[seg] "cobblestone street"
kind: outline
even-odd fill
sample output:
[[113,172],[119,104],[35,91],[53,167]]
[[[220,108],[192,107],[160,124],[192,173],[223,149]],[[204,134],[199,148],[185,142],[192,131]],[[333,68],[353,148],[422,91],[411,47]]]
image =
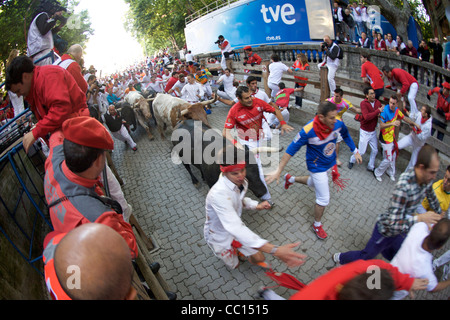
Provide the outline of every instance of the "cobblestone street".
[[[204,182],[197,189],[191,182],[189,175],[183,166],[174,164],[171,159],[171,140],[162,141],[154,127],[155,141],[149,141],[144,130],[140,128],[132,134],[138,146],[138,151],[134,152],[122,142],[117,140],[113,158],[119,173],[125,182],[123,190],[128,201],[133,206],[133,212],[144,230],[158,246],[151,254],[161,265],[161,273],[180,300],[257,300],[256,293],[261,286],[273,286],[277,284],[266,276],[263,269],[244,261],[237,270],[229,271],[219,259],[215,257],[203,238],[203,227],[205,220],[205,198],[209,189]],[[363,156],[363,164],[354,166],[351,171],[347,167],[350,151],[344,142],[340,149],[340,159],[345,163],[340,170],[342,179],[347,179],[348,185],[344,190],[331,193],[330,205],[326,208],[322,221],[329,238],[320,241],[312,231],[315,194],[313,190],[297,183],[285,191],[283,183],[269,185],[275,207],[269,211],[244,211],[242,216],[248,227],[264,238],[275,244],[285,244],[301,241],[298,251],[308,256],[305,264],[301,267],[290,269],[272,256],[265,255],[275,271],[289,273],[306,285],[335,266],[331,256],[336,252],[363,249],[371,234],[378,214],[387,207],[395,183],[384,175],[382,183],[376,181],[370,172],[366,171],[368,154]],[[307,105],[301,110],[292,110],[290,123],[296,130],[279,138],[284,150],[305,123],[312,118],[314,105]],[[229,108],[218,102],[208,117],[211,126],[222,130]],[[305,161],[305,147],[291,160],[285,170],[294,175],[303,175],[307,173]],[[434,294],[423,292],[417,294],[416,299],[424,300],[447,299],[450,293],[449,289]],[[346,119],[356,145],[358,124],[350,116]],[[287,299],[293,294],[293,290],[280,287],[273,290]],[[406,166],[407,160],[399,156],[397,164],[397,179]],[[200,171],[193,169],[200,181]],[[442,179],[444,173],[442,169],[437,178]],[[438,252],[439,255],[449,248],[447,243],[446,248]],[[382,157],[379,151],[376,166]],[[247,196],[255,198],[250,191]]]

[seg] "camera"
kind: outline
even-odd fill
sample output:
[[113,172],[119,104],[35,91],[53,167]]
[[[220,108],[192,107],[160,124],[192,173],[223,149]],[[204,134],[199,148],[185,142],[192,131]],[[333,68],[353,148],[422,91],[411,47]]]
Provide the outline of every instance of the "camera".
[[327,49],[328,47],[327,43],[323,42],[322,44],[321,42],[321,50],[323,51]]
[[218,40],[214,43],[216,44],[220,44],[221,42],[222,41]]

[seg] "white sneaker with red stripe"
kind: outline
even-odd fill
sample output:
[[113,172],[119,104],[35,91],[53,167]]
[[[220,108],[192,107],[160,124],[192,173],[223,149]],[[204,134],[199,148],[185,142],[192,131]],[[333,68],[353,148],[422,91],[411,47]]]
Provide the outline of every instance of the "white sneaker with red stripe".
[[289,182],[289,180],[292,176],[289,174],[285,174],[284,179],[285,179],[285,183],[284,187],[286,190],[294,183]]

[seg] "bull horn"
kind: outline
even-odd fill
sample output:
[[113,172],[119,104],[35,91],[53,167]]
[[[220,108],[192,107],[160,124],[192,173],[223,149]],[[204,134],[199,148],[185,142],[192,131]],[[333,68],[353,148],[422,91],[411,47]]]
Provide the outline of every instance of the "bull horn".
[[155,100],[155,98],[148,98],[150,99],[147,99],[145,100],[149,102]]
[[278,148],[272,147],[255,147],[257,148],[252,148],[250,151],[253,153],[257,154],[258,153],[276,153],[280,152],[285,148],[283,147]]
[[181,111],[180,114],[181,116],[185,116],[189,111],[188,109],[185,109]]
[[214,99],[213,99],[201,102],[201,103],[203,106],[207,106],[208,105],[216,102],[217,101],[217,97],[218,97],[216,94]]

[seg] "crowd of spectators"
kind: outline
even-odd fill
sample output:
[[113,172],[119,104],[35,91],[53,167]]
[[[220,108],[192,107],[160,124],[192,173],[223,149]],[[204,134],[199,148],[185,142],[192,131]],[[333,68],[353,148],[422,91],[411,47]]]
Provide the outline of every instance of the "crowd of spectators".
[[[44,246],[52,258],[46,261],[46,282],[52,294],[67,292],[67,288],[59,288],[56,266],[56,246],[65,247],[70,231],[77,243],[82,240],[73,236],[76,225],[97,222],[114,227],[123,239],[114,234],[104,234],[105,245],[113,240],[123,249],[119,257],[128,273],[133,270],[130,258],[137,258],[136,242],[129,221],[130,213],[122,215],[122,210],[108,206],[97,198],[101,195],[96,186],[101,173],[103,181],[107,150],[114,150],[114,143],[105,128],[116,138],[125,142],[136,152],[137,146],[129,134],[129,127],[116,108],[130,93],[137,92],[143,95],[166,93],[192,103],[215,96],[211,87],[212,73],[188,51],[184,61],[175,58],[166,50],[159,54],[110,75],[100,76],[93,65],[85,69],[79,45],[73,45],[60,59],[51,65],[36,66],[29,56],[12,57],[7,72],[6,88],[10,92],[0,100],[0,120],[13,117],[15,109],[7,109],[11,93],[30,102],[38,121],[36,127],[23,138],[25,153],[37,138],[46,139],[51,150],[46,163],[46,196],[52,221],[58,229],[47,237]],[[416,129],[407,140],[399,141],[398,149],[412,144],[416,152],[408,166],[409,170],[401,175],[392,201],[399,208],[381,214],[371,239],[364,250],[332,255],[336,264],[349,264],[360,259],[369,260],[386,248],[400,250],[398,239],[418,233],[429,252],[441,247],[449,237],[450,224],[448,217],[450,166],[442,183],[444,192],[438,196],[432,192],[431,180],[435,178],[439,164],[438,154],[431,149],[419,152],[425,143],[417,137],[425,132],[425,126],[431,128],[430,111],[425,105],[419,111],[414,101],[418,88],[417,80],[404,70],[384,67],[382,72],[371,62],[369,55],[361,54],[362,77],[370,86],[364,91],[365,99],[358,110],[362,115],[359,144],[357,149],[340,117],[353,105],[343,98],[344,92],[334,84],[334,75],[339,65],[340,48],[326,35],[324,42],[329,52],[325,61],[332,76],[329,80],[332,97],[319,106],[317,117],[299,133],[299,138],[290,147],[282,166],[303,146],[313,141],[340,143],[343,138],[354,153],[347,166],[351,170],[356,159],[359,164],[369,144],[373,150],[367,168],[379,182],[384,172],[395,182],[396,143],[393,131],[403,119]],[[282,80],[282,74],[309,69],[306,56],[300,53],[290,69],[274,53],[269,68],[268,86],[272,91],[271,98],[255,99],[259,91],[256,77],[248,76],[247,87],[240,87],[224,59],[217,84],[224,83],[223,93],[234,102],[224,129],[231,130],[231,119],[239,119],[254,116],[249,110],[258,110],[259,127],[263,131],[263,110],[276,116],[268,123],[272,128],[291,131],[288,108],[290,95],[296,92],[303,92],[308,78],[295,76],[296,89],[286,88]],[[432,48],[434,63],[442,65],[442,47],[437,39],[421,42],[417,49],[410,40],[405,45],[400,35],[394,40],[392,34],[383,35],[367,28],[367,11],[362,3],[341,8],[336,1],[333,11],[338,39],[363,47],[383,51],[391,51],[429,62]],[[308,177],[295,177],[285,174],[285,190],[295,182],[315,187],[317,196],[313,229],[319,239],[327,239],[320,220],[329,199],[327,171],[336,163],[335,168],[343,163],[337,158],[338,147],[318,143],[321,149],[329,147],[327,156],[320,170]],[[90,206],[77,206],[65,214],[73,216],[74,225],[56,219],[54,206],[80,195],[66,195],[54,203],[53,185],[64,191],[85,186]],[[276,257],[293,255],[291,248],[297,245],[278,246],[261,243],[259,249]],[[429,91],[429,96],[438,93],[450,117],[448,100],[450,85],[444,81],[442,90],[438,87]],[[384,89],[383,77],[388,79],[394,92],[387,105],[382,106],[378,100]],[[418,217],[414,210],[424,199],[425,189],[420,185],[427,185],[426,197],[433,207]],[[379,167],[374,166],[378,144],[375,127],[380,124],[380,140],[383,150],[383,160]],[[244,66],[260,64],[262,59],[247,46]],[[408,103],[414,122],[406,119],[398,107],[399,98]],[[233,182],[231,172],[245,172],[241,163],[220,170]],[[448,281],[439,285],[431,272],[425,276],[435,280],[427,290],[436,292],[450,285]],[[444,239],[436,244],[427,237],[430,231],[422,222],[439,225],[430,233]],[[135,295],[128,280],[115,299]],[[402,185],[410,186],[413,178],[417,186],[413,195],[405,193],[402,198],[394,196],[403,192]],[[85,148],[94,148],[95,156],[88,167],[82,153]],[[402,209],[411,221],[390,223]],[[406,270],[411,276],[403,289],[413,290],[413,276],[418,279],[422,276]],[[273,206],[269,192],[267,203],[256,209],[268,209]],[[86,217],[97,209],[100,214],[93,222]],[[278,173],[268,180],[278,179],[283,168],[279,166]],[[248,107],[237,115],[236,105]],[[250,142],[242,138],[238,144],[251,146]],[[98,294],[108,294],[116,291],[109,288]],[[221,64],[216,59],[207,59],[208,63]],[[301,108],[302,96],[296,98],[296,103]],[[60,252],[72,253],[83,246]],[[76,295],[67,294],[64,298],[75,299]],[[116,201],[126,201],[122,193]],[[415,248],[415,244],[405,240],[405,244]],[[397,256],[396,262],[403,263],[402,256]],[[259,163],[260,173],[264,180],[262,167]],[[122,274],[123,268],[118,268],[117,274]],[[61,166],[62,170],[48,170]],[[126,206],[119,203],[119,207],[126,210]],[[337,60],[333,70],[332,60]],[[79,224],[75,217],[82,217]],[[60,179],[66,175],[71,179]],[[100,234],[106,230],[96,230]],[[366,36],[370,30],[371,38]]]

